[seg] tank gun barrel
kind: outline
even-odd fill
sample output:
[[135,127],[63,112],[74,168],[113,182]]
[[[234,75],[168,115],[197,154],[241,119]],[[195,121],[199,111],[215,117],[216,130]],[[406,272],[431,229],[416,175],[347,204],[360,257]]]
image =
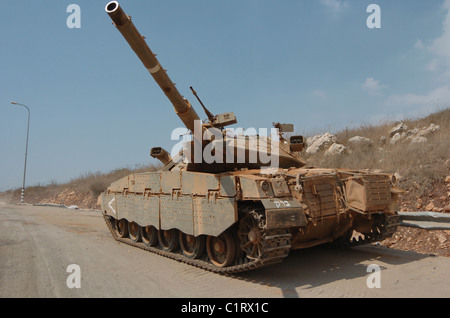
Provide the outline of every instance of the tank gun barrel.
[[186,127],[192,131],[194,131],[194,120],[201,120],[188,101],[181,95],[157,59],[155,55],[151,50],[145,41],[143,36],[139,32],[132,22],[130,17],[124,12],[117,1],[111,1],[106,5],[105,10],[108,14],[117,28],[157,83],[175,108],[175,112],[183,122]]

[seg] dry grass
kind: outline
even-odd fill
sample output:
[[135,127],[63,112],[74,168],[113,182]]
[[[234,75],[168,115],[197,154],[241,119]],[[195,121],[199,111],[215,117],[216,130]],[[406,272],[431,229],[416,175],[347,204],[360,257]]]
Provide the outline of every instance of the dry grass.
[[[26,203],[55,203],[69,205],[77,205],[82,208],[96,208],[96,203],[98,195],[105,190],[113,182],[132,173],[155,171],[159,168],[152,165],[148,166],[141,166],[134,168],[124,168],[116,169],[106,173],[99,172],[91,173],[86,173],[66,183],[60,183],[52,182],[46,185],[38,185],[26,187],[24,199]],[[21,188],[5,191],[1,196],[3,200],[11,202],[20,202]]]

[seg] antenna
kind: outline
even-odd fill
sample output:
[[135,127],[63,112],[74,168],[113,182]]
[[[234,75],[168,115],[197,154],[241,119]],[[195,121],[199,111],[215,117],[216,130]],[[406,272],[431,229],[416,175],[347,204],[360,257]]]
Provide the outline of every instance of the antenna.
[[211,125],[213,125],[215,121],[215,117],[214,116],[204,105],[198,96],[196,92],[193,88],[192,85],[190,88],[192,91],[194,95],[197,99],[201,105],[205,112],[208,118],[211,123]]

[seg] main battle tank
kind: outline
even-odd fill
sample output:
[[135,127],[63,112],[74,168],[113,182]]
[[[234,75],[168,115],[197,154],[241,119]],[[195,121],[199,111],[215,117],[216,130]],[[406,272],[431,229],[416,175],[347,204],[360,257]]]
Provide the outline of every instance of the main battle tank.
[[292,125],[275,123],[276,134],[268,136],[233,134],[225,127],[237,122],[233,112],[214,116],[204,106],[195,91],[191,88],[209,118],[202,122],[193,107],[179,92],[128,16],[124,12],[117,1],[111,1],[105,8],[115,25],[168,98],[184,125],[192,134],[192,140],[186,142],[180,152],[173,156],[160,147],[151,148],[151,157],[160,159],[164,166],[160,171],[131,174],[111,184],[99,198],[104,218],[114,238],[120,241],[165,256],[218,273],[236,273],[283,261],[291,249],[300,249],[327,243],[350,246],[383,240],[395,232],[399,222],[396,210],[398,192],[392,175],[351,170],[308,168],[300,155],[305,143],[303,136],[291,136],[288,140],[284,138],[284,132],[293,130]]

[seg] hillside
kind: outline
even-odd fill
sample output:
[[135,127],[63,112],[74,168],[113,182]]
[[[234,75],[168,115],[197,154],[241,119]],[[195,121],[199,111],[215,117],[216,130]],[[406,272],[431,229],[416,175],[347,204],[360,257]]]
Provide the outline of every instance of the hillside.
[[[116,169],[106,173],[98,172],[85,174],[66,183],[54,183],[43,185],[30,186],[26,188],[24,199],[25,202],[31,204],[42,204],[46,203],[55,204],[60,204],[68,206],[74,205],[80,208],[87,209],[98,209],[97,202],[98,195],[105,190],[113,182],[130,174],[148,171],[155,171],[159,168],[152,165],[147,166],[143,166],[132,169],[130,168],[124,168]],[[0,199],[7,202],[13,203],[20,202],[21,188],[0,193]]]
[[[302,154],[310,166],[332,168],[363,169],[394,174],[397,180],[397,186],[406,191],[401,196],[399,211],[430,211],[450,213],[450,107],[422,118],[404,120],[400,122],[390,122],[374,126],[368,125],[353,129],[347,129],[334,133],[327,132],[317,135],[307,137],[307,146]],[[154,171],[159,167],[148,166],[135,169],[124,168],[105,173],[98,172],[86,174],[67,183],[31,186],[25,190],[25,203],[52,203],[77,206],[81,208],[97,209],[97,196],[112,182],[131,173],[146,171]],[[419,252],[450,256],[450,231],[428,231],[409,228],[400,228],[394,237],[382,243],[384,245]],[[4,201],[20,202],[20,188],[0,193],[0,199]]]

